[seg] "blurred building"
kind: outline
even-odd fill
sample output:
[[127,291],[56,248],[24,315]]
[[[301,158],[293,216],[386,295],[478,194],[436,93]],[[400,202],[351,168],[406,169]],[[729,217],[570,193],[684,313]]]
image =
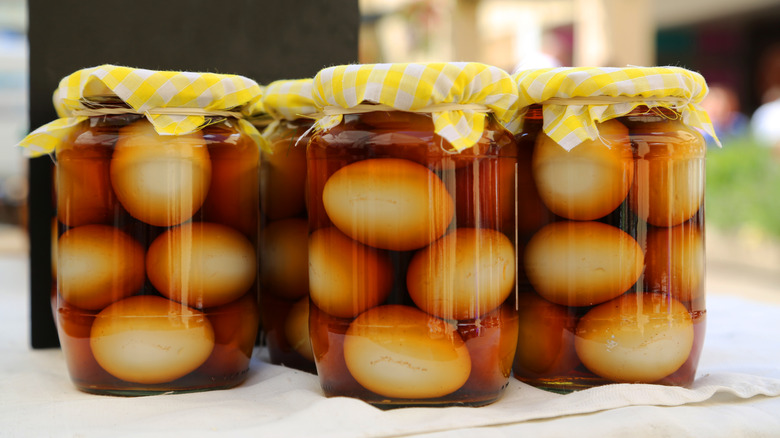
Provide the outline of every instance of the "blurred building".
[[780,0],[436,0],[360,0],[363,19],[361,38],[361,62],[439,61],[446,60],[485,62],[509,70],[565,65],[623,66],[628,65],[678,65],[701,72],[709,82],[732,89],[738,97],[739,107],[748,114],[755,110],[773,84],[780,84]]
[[28,128],[28,60],[26,30],[26,4],[24,0],[0,0],[0,223],[21,223],[24,219],[20,215],[27,193],[26,170],[26,162],[21,151],[13,146],[26,135]]

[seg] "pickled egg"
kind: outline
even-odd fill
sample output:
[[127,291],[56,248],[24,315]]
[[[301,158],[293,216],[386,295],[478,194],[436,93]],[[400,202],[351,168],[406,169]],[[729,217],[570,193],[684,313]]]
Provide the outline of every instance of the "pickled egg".
[[214,346],[214,332],[211,324],[203,313],[160,297],[146,295],[131,297],[114,303],[99,313],[92,326],[90,344],[97,362],[108,372],[119,379],[142,384],[155,384],[167,382],[183,377],[197,368],[209,357]]
[[348,236],[364,244],[377,248],[401,251],[417,249],[426,245],[443,235],[454,215],[454,203],[452,197],[439,177],[422,165],[407,160],[387,158],[362,160],[345,166],[332,175],[325,184],[322,196],[323,204],[328,216],[335,226]]
[[212,175],[207,196],[202,207],[204,221],[219,223],[235,229],[253,239],[257,234],[259,203],[259,160],[260,152],[257,144],[247,136],[235,133],[229,136],[212,134],[208,128],[203,138],[209,140],[208,153],[211,161]]
[[618,382],[652,383],[673,373],[685,363],[692,350],[694,335],[694,330],[691,315],[679,301],[662,294],[645,293],[641,294],[628,294],[593,308],[579,320],[576,330],[575,348],[582,363],[592,372],[602,377]]
[[304,297],[295,303],[290,310],[285,321],[284,327],[284,331],[287,342],[296,352],[306,359],[312,361],[314,360],[309,332],[309,297]]
[[59,291],[63,299],[72,305],[80,308],[94,310],[102,309],[113,302],[126,297],[141,289],[145,280],[144,251],[141,245],[131,237],[118,229],[105,225],[85,225],[80,227],[71,228],[60,236],[57,245],[58,261],[57,265]]
[[516,203],[515,194],[515,188],[516,160],[507,158],[487,159],[476,161],[471,165],[462,167],[456,171],[455,176],[456,223],[461,227],[476,227],[491,228],[501,231],[514,233],[514,224]]
[[200,132],[177,136],[160,136],[148,121],[142,119],[121,129],[110,165],[111,182],[117,197],[124,208],[134,217],[146,223],[157,226],[169,226],[176,225],[190,219],[202,205],[209,190],[212,168],[206,144]]
[[415,254],[410,263],[406,279],[409,294],[418,307],[428,313],[442,318],[459,320],[476,318],[493,310],[503,303],[515,287],[516,269],[514,247],[509,239],[503,234],[492,229],[458,228]]
[[600,137],[595,140],[586,140],[568,152],[542,132],[538,136],[532,159],[533,175],[541,197],[547,207],[554,213],[565,218],[575,220],[593,220],[607,215],[617,208],[626,198],[634,178],[634,166],[632,150],[627,128],[615,119],[597,125]]
[[479,318],[458,323],[458,332],[462,337],[472,359],[470,377],[460,390],[467,392],[482,393],[499,392],[506,384],[512,370],[512,365],[518,340],[518,316],[512,304],[507,302],[499,308]]
[[325,312],[334,316],[348,318],[356,316],[362,312],[383,302],[389,295],[393,280],[393,270],[389,257],[384,253],[350,239],[334,227],[319,229],[310,235],[309,242],[309,289],[312,302]]
[[517,318],[519,322],[519,335],[517,339],[517,348],[513,368],[516,377],[533,378],[553,377],[567,374],[578,366],[580,362],[576,354],[574,343],[577,318],[564,307],[547,301],[532,293],[521,293],[518,298],[518,307]]
[[620,229],[598,222],[561,221],[549,224],[536,233],[526,247],[524,260],[526,275],[536,291],[544,298],[554,303],[571,306],[587,306],[605,302],[625,292],[634,285],[639,278],[644,268],[644,255],[640,246],[634,238]]
[[646,264],[644,280],[648,289],[655,292],[669,293],[675,298],[683,302],[691,302],[695,300],[703,300],[703,284],[705,268],[705,244],[698,227],[689,222],[669,228],[663,227],[651,227],[647,235]]
[[272,222],[266,225],[261,233],[260,256],[260,276],[263,290],[288,300],[295,300],[307,295],[309,286],[308,277],[308,222],[304,219],[293,218]]
[[306,145],[303,141],[297,147],[291,138],[287,137],[271,142],[271,151],[263,154],[261,162],[260,185],[262,211],[269,220],[275,220],[297,216],[305,211],[305,192],[307,167],[306,156]]
[[317,306],[310,306],[310,335],[313,355],[323,391],[327,395],[359,394],[365,390],[355,379],[347,368],[344,355],[344,339],[352,319],[338,318],[321,311]]
[[382,396],[398,398],[422,399],[444,396],[457,390],[465,383],[471,373],[471,358],[464,342],[454,326],[412,307],[399,305],[386,305],[371,309],[361,314],[351,323],[344,341],[344,357],[349,371],[362,386]]
[[88,382],[92,384],[106,383],[115,379],[109,374],[97,363],[90,347],[90,337],[92,325],[97,311],[87,311],[71,306],[64,302],[60,302],[55,316],[59,340],[70,378],[77,384],[81,382]]
[[257,269],[255,248],[245,236],[232,228],[212,223],[197,222],[184,224],[164,232],[153,241],[148,250],[146,258],[147,273],[152,285],[164,296],[189,306],[198,308],[218,306],[235,300],[245,294],[255,282]]
[[631,127],[631,141],[636,145],[638,158],[636,168],[636,175],[631,194],[631,206],[640,218],[653,225],[666,227],[680,224],[690,219],[699,210],[704,198],[704,178],[705,172],[704,161],[706,146],[701,134],[677,120],[669,120],[661,122],[650,122],[638,124]]
[[259,326],[260,315],[257,297],[254,292],[249,292],[239,299],[224,305],[210,308],[204,311],[214,331],[214,347],[208,359],[199,367],[198,371],[208,376],[234,376],[247,370],[255,343]]
[[[330,138],[333,146],[348,143],[349,147],[359,146],[371,150],[374,157],[381,158],[395,158],[409,160],[434,169],[443,167],[454,169],[472,164],[478,157],[492,154],[496,144],[488,131],[472,147],[457,153],[449,142],[434,132],[435,127],[431,115],[400,111],[375,111],[358,115],[359,123],[347,129],[351,129]],[[489,120],[486,124],[489,131],[497,129]]]
[[87,129],[74,139],[74,143],[88,143],[83,146],[77,147],[72,145],[61,149],[57,151],[56,179],[57,189],[57,212],[59,221],[66,225],[73,227],[90,224],[111,224],[120,210],[118,201],[111,184],[110,173],[110,165],[113,148],[99,145],[88,145],[94,141],[95,133]]

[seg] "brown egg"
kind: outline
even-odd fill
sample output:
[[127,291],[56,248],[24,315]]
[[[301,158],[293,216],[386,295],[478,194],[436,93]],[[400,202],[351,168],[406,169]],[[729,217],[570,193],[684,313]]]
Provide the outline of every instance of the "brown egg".
[[[496,147],[496,140],[488,132],[472,147],[457,153],[449,142],[439,135],[434,133],[434,124],[430,114],[415,113],[400,111],[376,111],[359,115],[359,125],[350,132],[344,132],[336,141],[341,142],[350,142],[349,147],[359,147],[370,150],[373,156],[379,158],[395,158],[409,160],[434,169],[455,169],[470,165],[480,157],[493,154]],[[489,119],[485,125],[487,129],[498,130],[497,124]]]
[[146,263],[149,280],[160,293],[171,299],[192,307],[200,308],[218,306],[236,300],[247,292],[255,281],[257,269],[255,248],[244,235],[233,229],[219,224],[197,222],[184,224],[166,231],[153,241],[147,252]]
[[321,310],[333,316],[347,318],[356,316],[362,312],[383,302],[389,294],[393,280],[393,270],[390,260],[385,253],[353,241],[334,228],[325,228],[316,231],[309,237],[309,286],[311,299]]
[[258,145],[248,137],[236,133],[218,141],[221,137],[210,134],[203,134],[209,142],[208,151],[212,168],[212,175],[208,193],[202,207],[204,221],[217,223],[231,227],[241,232],[251,239],[257,235],[259,208],[259,159],[260,153]]
[[532,166],[533,153],[536,141],[537,133],[541,131],[541,111],[539,111],[539,120],[526,117],[523,130],[515,136],[518,151],[516,192],[517,196],[517,227],[519,238],[524,240],[529,238],[537,231],[545,225],[554,220],[554,216],[545,205],[540,196],[534,177]]
[[312,361],[314,360],[309,332],[309,297],[302,298],[293,305],[286,319],[284,327],[285,336],[288,343],[295,351],[308,360]]
[[471,373],[468,379],[461,389],[465,393],[484,393],[497,392],[504,388],[512,371],[512,364],[517,344],[518,332],[518,315],[511,303],[507,303],[499,308],[477,319],[459,322],[458,330],[472,358]]
[[612,212],[625,200],[633,181],[634,167],[633,156],[627,128],[616,120],[610,120],[598,125],[600,138],[596,140],[588,140],[567,151],[543,133],[539,134],[533,156],[533,173],[541,198],[552,212],[565,218],[576,220],[592,220],[600,218]]
[[161,136],[156,133],[150,123],[143,119],[123,128],[116,144],[110,167],[111,181],[117,197],[126,210],[134,217],[149,224],[157,226],[169,226],[176,225],[191,218],[203,203],[210,186],[212,169],[206,144],[200,132],[179,136]]
[[[90,224],[112,224],[115,217],[120,211],[119,204],[112,188],[109,169],[112,155],[112,148],[99,145],[86,144],[78,147],[70,145],[57,151],[56,179],[57,191],[57,212],[59,221],[68,226],[73,227]],[[89,143],[96,134],[90,130],[85,130],[73,142]]]
[[406,281],[409,294],[418,307],[428,313],[442,318],[459,320],[476,318],[489,312],[501,305],[515,288],[516,268],[514,248],[511,242],[503,233],[490,229],[459,228],[414,254],[407,271]]
[[167,382],[183,377],[198,368],[210,355],[214,346],[214,331],[209,321],[203,313],[160,297],[147,295],[131,297],[117,302],[98,313],[91,330],[90,345],[97,362],[107,371],[116,377],[127,381],[145,384],[155,384]]
[[694,330],[691,315],[682,304],[666,295],[647,293],[625,295],[596,307],[581,318],[576,330],[575,348],[582,363],[592,372],[602,377],[618,382],[652,383],[673,373],[685,363],[692,350],[694,335]]
[[685,303],[704,299],[703,285],[705,269],[705,250],[704,241],[698,227],[690,223],[685,223],[671,228],[650,228],[647,235],[645,279],[645,283],[648,289],[655,292],[669,293],[678,300]]
[[260,278],[264,293],[271,293],[288,300],[296,300],[307,295],[309,286],[308,272],[309,268],[308,259],[308,224],[306,220],[294,218],[281,220],[269,223],[262,231],[260,247]]
[[382,396],[397,398],[420,399],[440,397],[456,391],[465,383],[471,373],[471,360],[468,349],[454,326],[412,307],[397,305],[385,305],[368,310],[354,320],[347,331],[344,343],[344,357],[349,371],[362,386]]
[[498,159],[484,159],[476,161],[471,165],[465,166],[457,170],[455,174],[455,186],[456,222],[459,227],[473,227],[490,228],[509,233],[514,233],[514,226],[516,202],[515,194],[516,160],[511,158],[500,158]]
[[57,309],[56,320],[59,340],[70,378],[77,386],[84,385],[92,385],[111,382],[115,379],[103,369],[97,362],[91,350],[90,343],[91,328],[97,312],[78,309],[62,301]]
[[537,293],[553,303],[571,306],[588,306],[607,301],[624,293],[636,283],[644,268],[644,255],[641,248],[634,238],[617,228],[598,222],[561,221],[549,224],[536,233],[527,246],[524,258],[526,274]]
[[312,350],[316,363],[316,369],[324,393],[328,396],[342,396],[347,395],[356,396],[366,391],[355,379],[347,368],[343,351],[344,339],[352,319],[337,318],[325,313],[315,306],[310,305],[310,331]]
[[51,234],[50,236],[51,242],[50,246],[51,256],[50,260],[51,266],[52,279],[56,282],[57,276],[57,245],[59,237],[58,232],[58,221],[56,217],[51,219]]
[[564,375],[576,368],[580,363],[574,347],[576,316],[572,315],[566,308],[543,299],[532,293],[523,293],[519,295],[518,304],[519,335],[517,339],[517,350],[514,360],[513,371],[518,378],[540,378]]
[[58,240],[58,279],[59,291],[63,299],[72,305],[83,309],[98,310],[141,289],[145,280],[144,269],[144,251],[140,244],[128,235],[118,229],[104,225],[86,225],[68,230]]
[[261,207],[262,211],[269,220],[275,220],[297,216],[305,211],[306,162],[306,144],[304,140],[296,146],[292,138],[287,137],[271,142],[271,152],[262,154],[260,175]]
[[705,172],[704,161],[706,146],[701,134],[677,120],[668,120],[661,122],[650,122],[633,125],[630,133],[632,143],[636,144],[637,152],[636,177],[634,181],[630,198],[632,208],[640,218],[655,226],[673,226],[685,222],[698,212],[704,198],[704,178]]
[[214,348],[209,357],[198,370],[205,375],[216,377],[234,376],[247,371],[258,331],[260,316],[256,293],[252,291],[237,300],[221,306],[209,308],[204,311],[214,331]]
[[330,177],[324,187],[322,198],[328,217],[346,235],[360,242],[377,248],[401,251],[417,249],[426,245],[444,234],[453,217],[454,209],[453,199],[438,176],[423,166],[407,160],[395,159],[368,159],[345,166]]

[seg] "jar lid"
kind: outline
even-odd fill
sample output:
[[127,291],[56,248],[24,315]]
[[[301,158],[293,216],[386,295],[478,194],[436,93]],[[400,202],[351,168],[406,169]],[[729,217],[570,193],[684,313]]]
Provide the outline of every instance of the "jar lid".
[[305,116],[310,116],[318,111],[312,96],[313,83],[313,79],[309,78],[307,79],[289,80],[278,80],[270,83],[266,87],[261,100],[262,106],[265,111],[275,119],[295,120]]
[[516,84],[508,74],[499,68],[478,63],[413,63],[345,65],[323,69],[314,78],[313,98],[320,112],[316,126],[325,130],[340,123],[344,115],[364,112],[393,110],[426,113],[431,113],[434,124],[434,132],[444,138],[459,152],[474,145],[483,135],[486,113],[493,113],[500,123],[505,124],[514,119],[517,100]]
[[[250,79],[236,75],[170,71],[157,71],[106,64],[77,71],[62,79],[53,97],[54,106],[60,118],[37,129],[20,142],[19,146],[27,148],[32,155],[52,153],[67,136],[70,130],[90,116],[127,113],[144,114],[160,135],[181,135],[193,132],[231,117],[238,119],[239,130],[249,135],[261,146],[263,141],[257,129],[244,119],[258,109],[253,103],[261,98],[262,90],[258,84]],[[127,106],[117,107],[117,99]]]
[[625,115],[640,106],[669,108],[679,113],[682,122],[691,127],[700,129],[710,135],[720,145],[709,117],[700,104],[708,90],[705,80],[700,74],[680,67],[634,67],[618,68],[567,67],[563,68],[534,69],[518,72],[511,77],[517,82],[519,97],[519,117],[510,123],[508,128],[517,133],[522,127],[522,115],[530,105],[539,104],[543,107],[543,131],[566,150],[570,150],[585,140],[594,140],[598,138],[597,123]]

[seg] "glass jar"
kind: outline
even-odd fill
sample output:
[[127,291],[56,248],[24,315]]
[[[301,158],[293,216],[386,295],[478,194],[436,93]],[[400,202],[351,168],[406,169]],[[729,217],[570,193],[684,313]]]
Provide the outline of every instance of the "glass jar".
[[369,111],[361,114],[346,114],[338,125],[314,131],[307,149],[309,240],[310,335],[318,374],[326,396],[352,396],[381,407],[463,405],[483,405],[498,399],[507,385],[517,338],[515,228],[516,224],[515,189],[517,150],[513,135],[488,114],[481,139],[471,147],[456,153],[448,142],[435,133],[431,114],[388,110]]
[[[133,395],[194,391],[234,387],[246,379],[259,324],[257,273],[258,164],[259,148],[254,140],[239,130],[235,119],[219,117],[202,129],[183,135],[159,135],[147,118],[137,113],[91,116],[76,126],[56,150],[58,241],[57,280],[57,320],[61,345],[72,381],[83,391],[100,394]],[[129,108],[117,100],[111,106]]]
[[263,133],[270,150],[261,152],[260,200],[262,215],[262,232],[260,236],[260,269],[262,324],[270,362],[310,372],[316,372],[308,332],[308,224],[305,195],[306,187],[306,146],[313,120],[304,118],[292,120],[281,119],[274,122]]
[[513,368],[515,378],[538,387],[563,392],[616,382],[688,385],[694,380],[704,338],[706,316],[704,286],[705,274],[704,221],[705,143],[700,132],[682,123],[679,111],[641,106],[624,115],[597,124],[598,139],[585,141],[567,151],[542,132],[543,113],[537,104],[527,111],[523,128],[516,136],[522,155],[531,157],[521,162],[519,173],[533,176],[518,188],[519,210],[529,212],[528,228],[519,230],[525,257],[520,264],[519,329],[518,346]]

